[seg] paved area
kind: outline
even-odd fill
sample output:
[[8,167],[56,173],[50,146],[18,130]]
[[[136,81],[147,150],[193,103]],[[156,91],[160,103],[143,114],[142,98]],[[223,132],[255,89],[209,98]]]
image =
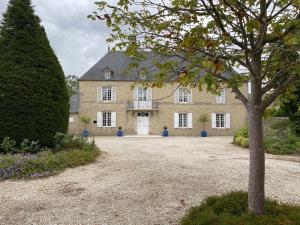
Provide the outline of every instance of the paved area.
[[[0,183],[0,224],[39,224],[80,224],[119,225],[177,225],[179,220],[190,206],[199,204],[206,196],[220,194],[234,190],[247,190],[248,170],[249,159],[247,150],[241,149],[232,145],[230,137],[212,137],[208,138],[190,137],[146,138],[122,138],[102,137],[97,139],[97,143],[104,153],[95,164],[68,170],[60,175],[41,180],[25,181],[6,181]],[[266,191],[268,196],[284,202],[300,203],[300,163],[293,157],[280,157],[268,155],[266,163]]]

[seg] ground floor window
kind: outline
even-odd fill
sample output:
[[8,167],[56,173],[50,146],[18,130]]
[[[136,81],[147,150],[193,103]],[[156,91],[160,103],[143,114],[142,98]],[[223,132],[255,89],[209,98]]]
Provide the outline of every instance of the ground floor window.
[[179,113],[179,128],[187,128],[188,126],[188,114],[186,113]]
[[216,116],[216,127],[219,128],[225,128],[225,114],[223,113],[217,113]]
[[182,112],[178,113],[175,113],[174,116],[174,128],[192,128],[193,120],[192,113],[189,113]]
[[116,127],[116,112],[113,112],[105,111],[103,112],[98,112],[97,115],[97,127]]
[[103,125],[101,126],[106,127],[111,127],[112,123],[111,114],[111,112],[104,112],[103,115],[103,121],[102,119]]
[[212,128],[230,128],[231,119],[230,118],[230,113],[212,113],[212,118],[211,116],[212,124]]

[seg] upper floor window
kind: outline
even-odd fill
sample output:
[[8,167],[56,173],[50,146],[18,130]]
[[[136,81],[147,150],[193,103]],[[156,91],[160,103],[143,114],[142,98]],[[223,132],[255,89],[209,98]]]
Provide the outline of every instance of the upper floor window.
[[106,70],[104,71],[105,79],[110,79],[111,77],[112,71],[110,70]]
[[224,104],[225,102],[226,97],[226,93],[225,90],[222,90],[220,93],[220,95],[217,95],[216,98],[216,103],[219,104]]
[[106,86],[101,86],[97,88],[97,100],[98,102],[103,101],[116,101],[117,89],[116,87]]
[[112,101],[112,87],[102,87],[102,101]]
[[192,95],[191,91],[187,88],[178,88],[178,89],[175,94],[175,103],[191,103],[192,101]]
[[138,88],[138,101],[147,101],[147,89],[145,88]]

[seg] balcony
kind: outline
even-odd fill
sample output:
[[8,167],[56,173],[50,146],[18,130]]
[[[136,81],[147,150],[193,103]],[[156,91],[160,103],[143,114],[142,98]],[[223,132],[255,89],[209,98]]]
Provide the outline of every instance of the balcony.
[[154,101],[128,101],[128,106],[127,110],[130,111],[157,111],[158,109],[158,102]]

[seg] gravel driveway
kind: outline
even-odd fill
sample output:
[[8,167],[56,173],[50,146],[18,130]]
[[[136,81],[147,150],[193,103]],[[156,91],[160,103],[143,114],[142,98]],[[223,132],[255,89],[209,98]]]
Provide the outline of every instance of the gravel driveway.
[[[248,151],[231,145],[231,137],[212,137],[208,138],[188,137],[153,138],[124,138],[102,137],[97,139],[97,143],[104,152],[95,164],[68,170],[60,175],[41,180],[25,181],[8,181],[0,183],[0,224],[80,224],[119,225],[173,225],[178,224],[178,220],[190,206],[200,203],[206,196],[219,194],[234,190],[246,190],[248,175]],[[294,157],[280,157],[268,155],[266,163],[266,191],[268,196],[285,202],[300,203],[300,162]]]

